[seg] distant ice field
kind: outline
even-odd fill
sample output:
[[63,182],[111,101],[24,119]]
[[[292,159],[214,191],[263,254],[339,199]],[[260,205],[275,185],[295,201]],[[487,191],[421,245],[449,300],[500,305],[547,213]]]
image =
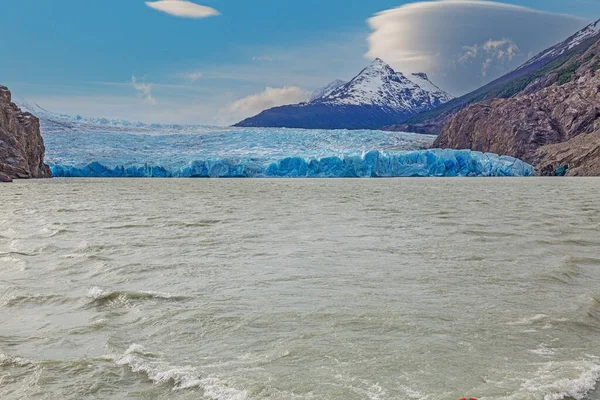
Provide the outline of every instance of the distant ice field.
[[199,128],[194,132],[189,130],[172,133],[164,133],[150,130],[146,133],[109,132],[105,133],[58,133],[46,134],[44,138],[47,148],[47,158],[49,162],[80,166],[95,161],[100,162],[108,166],[140,164],[146,163],[168,167],[181,167],[194,160],[231,158],[232,159],[252,159],[270,162],[290,156],[299,156],[307,158],[320,158],[332,156],[357,155],[373,150],[378,150],[392,152],[410,150],[420,150],[428,148],[434,141],[434,136],[392,132],[374,131],[271,129],[235,128]]
[[108,126],[105,132],[61,132],[54,130],[43,135],[47,149],[46,157],[55,177],[390,177],[413,176],[527,176],[532,174],[533,167],[512,158],[467,151],[427,150],[434,141],[434,136],[397,132],[367,131],[234,128],[185,128],[168,130],[136,129],[129,133],[121,129],[112,132]]

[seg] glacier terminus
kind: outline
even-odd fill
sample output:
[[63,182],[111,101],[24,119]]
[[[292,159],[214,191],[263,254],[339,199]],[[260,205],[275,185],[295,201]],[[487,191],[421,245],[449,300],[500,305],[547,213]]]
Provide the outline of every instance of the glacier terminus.
[[109,129],[105,127],[99,131],[88,133],[56,132],[43,134],[47,147],[47,160],[54,177],[146,177],[169,178],[197,177],[210,178],[236,177],[241,178],[331,178],[495,176],[529,176],[533,174],[533,167],[517,159],[470,151],[429,149],[434,137],[410,133],[375,131],[313,130],[270,128],[222,128],[182,127],[179,131],[174,128],[157,127],[155,133],[145,128],[144,133],[104,132]]

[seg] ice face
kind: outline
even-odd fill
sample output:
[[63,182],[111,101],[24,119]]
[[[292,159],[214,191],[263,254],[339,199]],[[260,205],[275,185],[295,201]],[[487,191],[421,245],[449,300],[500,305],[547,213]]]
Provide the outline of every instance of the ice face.
[[434,139],[430,136],[393,132],[371,131],[323,131],[284,129],[204,129],[196,133],[150,134],[104,133],[58,133],[46,134],[47,160],[55,177],[406,177],[449,176],[530,176],[534,168],[518,159],[464,150],[426,150]]
[[146,164],[141,166],[118,166],[111,168],[96,162],[80,167],[50,164],[54,177],[156,177],[160,178],[181,177],[216,178],[232,177],[243,178],[264,178],[269,177],[292,178],[337,178],[398,177],[419,177],[532,176],[533,167],[517,159],[470,151],[442,150],[441,149],[388,154],[377,151],[368,152],[364,156],[328,157],[317,159],[306,159],[298,157],[290,157],[266,164],[251,159],[241,160],[223,159],[219,160],[193,161],[183,168],[173,169]]
[[169,134],[147,130],[145,134],[117,132],[101,133],[52,133],[44,134],[47,161],[54,164],[79,167],[96,162],[111,168],[117,166],[144,165],[161,166],[169,170],[176,170],[198,160],[254,160],[266,165],[288,157],[314,158],[318,159],[333,156],[359,156],[371,150],[376,150],[392,152],[410,150],[419,150],[428,148],[434,140],[433,136],[379,131],[365,131],[232,128],[205,128],[199,127],[193,131],[189,128],[182,130],[171,129]]

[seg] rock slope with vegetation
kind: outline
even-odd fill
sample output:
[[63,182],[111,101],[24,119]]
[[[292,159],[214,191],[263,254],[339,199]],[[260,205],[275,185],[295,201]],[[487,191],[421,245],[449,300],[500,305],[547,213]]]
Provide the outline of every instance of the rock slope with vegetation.
[[[520,95],[526,90],[532,91],[544,87],[545,83],[543,78],[551,75],[558,70],[562,70],[562,75],[559,80],[567,80],[569,75],[569,69],[564,70],[564,66],[572,65],[571,60],[582,55],[600,39],[600,20],[583,29],[562,42],[542,52],[515,70],[472,92],[452,100],[434,109],[417,114],[402,123],[386,126],[384,130],[402,131],[438,135],[449,121],[459,112],[472,104],[493,99],[510,98]],[[531,84],[536,81],[536,85]]]
[[[533,79],[513,83],[519,90],[508,98],[496,98],[472,104],[452,116],[436,140],[434,147],[458,149],[467,149],[495,153],[519,158],[536,166],[541,175],[600,175],[600,22],[591,25],[559,46],[555,46],[523,66],[525,68],[546,54],[554,52],[561,55],[536,72]],[[574,38],[583,38],[582,32],[590,34],[584,37],[585,49],[579,43],[577,52],[571,52]],[[561,56],[568,53],[567,59]]]

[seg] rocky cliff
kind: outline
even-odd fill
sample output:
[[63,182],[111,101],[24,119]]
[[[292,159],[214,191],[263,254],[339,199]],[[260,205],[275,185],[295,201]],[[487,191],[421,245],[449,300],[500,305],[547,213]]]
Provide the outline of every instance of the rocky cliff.
[[11,100],[11,92],[5,87],[0,85],[0,181],[7,182],[13,179],[46,178],[51,177],[50,169],[44,162],[45,147],[40,132],[40,126],[38,118],[29,113],[21,111]]
[[591,134],[586,134],[580,135],[566,142],[562,143],[543,146],[538,151],[539,161],[537,165],[538,172],[543,175],[594,176],[600,176],[600,132],[597,131]]
[[546,175],[596,175],[600,173],[600,152],[598,148],[600,143],[600,56],[600,40],[589,47],[585,53],[573,56],[558,67],[545,73],[532,82],[514,97],[506,99],[496,99],[474,104],[456,114],[445,126],[434,145],[441,148],[469,149],[516,157],[536,166],[540,173]]

